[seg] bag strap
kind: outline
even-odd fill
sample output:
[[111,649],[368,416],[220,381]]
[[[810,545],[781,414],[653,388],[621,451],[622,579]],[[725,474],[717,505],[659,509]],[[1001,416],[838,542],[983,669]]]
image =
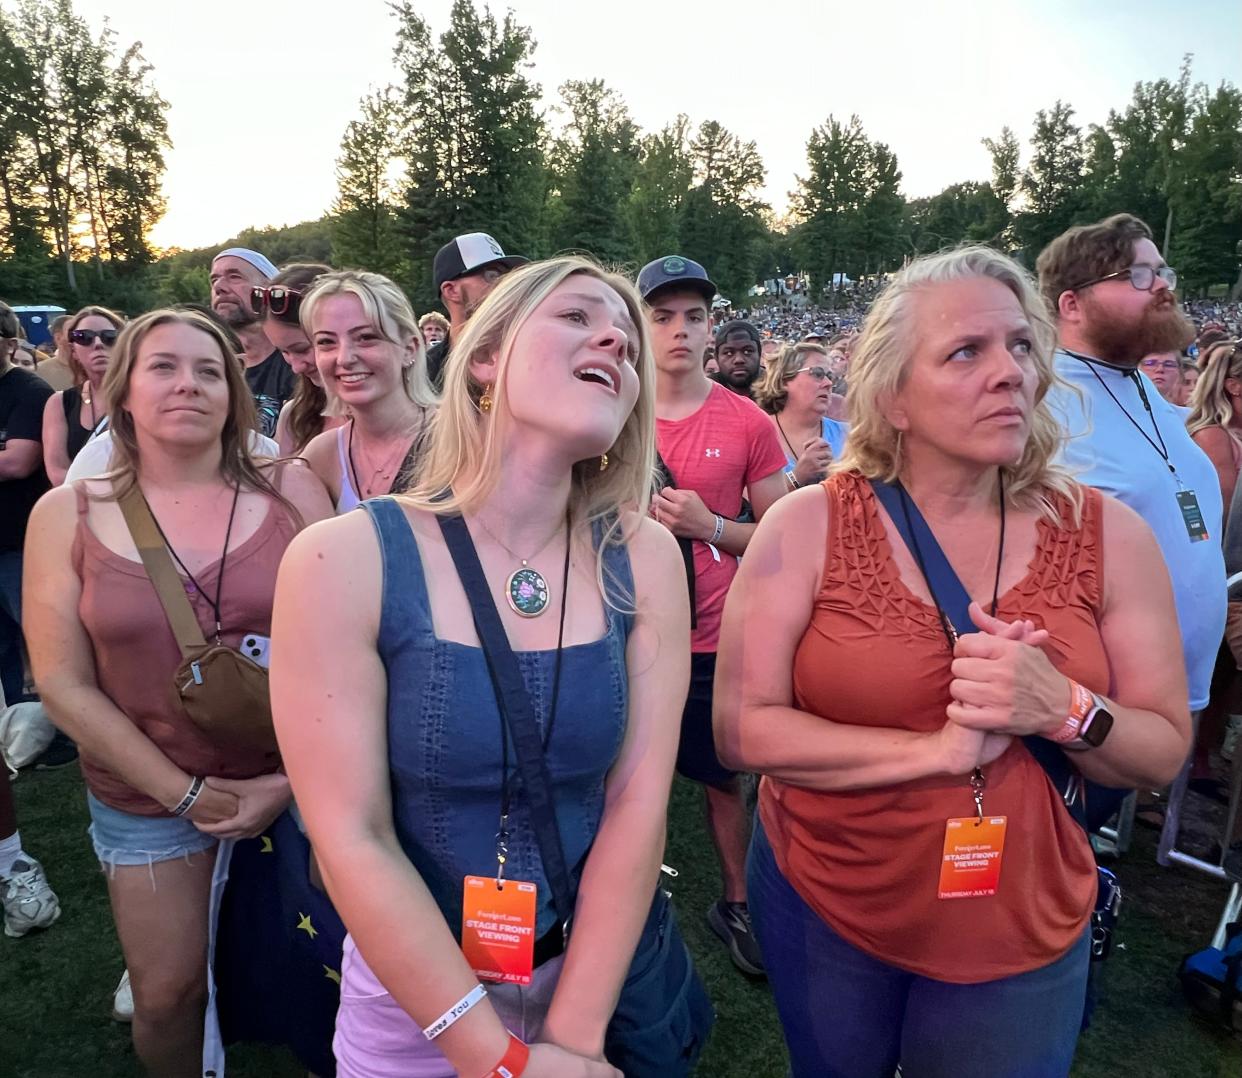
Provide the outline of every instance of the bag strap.
[[[959,635],[975,632],[968,610],[971,599],[918,507],[897,480],[887,483],[872,479],[870,483],[876,497],[885,508],[893,524],[912,554],[917,549],[920,553],[928,584],[948,619]],[[1024,746],[1045,772],[1063,801],[1069,814],[1087,831],[1084,780],[1059,747],[1046,739],[1032,735],[1023,738]]]
[[558,919],[566,936],[574,909],[573,892],[555,812],[554,798],[540,733],[529,695],[463,517],[440,515],[436,517],[470,604],[475,627],[480,640],[502,717],[514,747],[520,781],[525,794]]
[[187,658],[207,643],[187,597],[182,579],[175,568],[151,511],[137,483],[133,483],[117,500],[146,572],[155,589],[183,658]]

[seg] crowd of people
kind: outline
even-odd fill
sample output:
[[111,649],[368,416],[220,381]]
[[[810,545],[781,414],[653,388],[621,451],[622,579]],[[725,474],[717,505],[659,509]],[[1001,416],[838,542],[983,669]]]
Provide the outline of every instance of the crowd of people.
[[[132,317],[91,305],[54,325],[57,352],[29,371],[16,362],[21,327],[0,305],[0,703],[42,709],[59,731],[44,766],[78,760],[124,962],[113,1017],[131,1022],[135,1054],[154,1077],[200,1074],[224,1060],[229,894],[243,886],[241,851],[300,856],[297,883],[326,908],[285,932],[334,950],[328,1013],[308,1008],[290,1045],[317,1075],[607,1077],[688,1074],[715,1019],[661,883],[667,808],[674,771],[700,788],[721,879],[705,918],[742,975],[769,979],[795,1076],[1067,1075],[1083,1021],[1097,871],[1088,833],[1117,790],[1158,789],[1172,780],[1219,711],[1242,656],[1242,630],[1226,632],[1226,528],[1242,468],[1242,352],[1233,307],[1214,306],[1196,327],[1175,296],[1176,279],[1142,221],[1123,213],[1056,238],[1031,274],[1002,253],[972,245],[915,260],[851,309],[718,311],[716,287],[704,265],[671,253],[630,279],[580,256],[536,261],[505,253],[490,235],[457,236],[436,254],[433,275],[445,312],[419,316],[394,282],[375,273],[299,262],[275,267],[261,252],[231,247],[214,258],[205,305],[181,305]],[[49,928],[73,897],[23,844],[9,782],[0,781],[0,888],[7,936]],[[280,990],[252,1002],[255,1015],[295,990],[276,953],[264,975]],[[1184,662],[1151,663],[1179,639]]]

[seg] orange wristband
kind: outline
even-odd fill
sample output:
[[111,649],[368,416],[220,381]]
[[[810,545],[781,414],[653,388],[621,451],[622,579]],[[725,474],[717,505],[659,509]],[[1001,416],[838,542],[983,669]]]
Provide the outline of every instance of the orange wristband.
[[518,1078],[524,1071],[530,1056],[530,1048],[511,1032],[508,1046],[500,1061],[489,1071],[485,1078]]
[[1070,680],[1070,706],[1068,714],[1062,726],[1055,732],[1046,736],[1055,743],[1064,744],[1073,741],[1079,736],[1083,724],[1095,705],[1095,699],[1092,693],[1083,686]]

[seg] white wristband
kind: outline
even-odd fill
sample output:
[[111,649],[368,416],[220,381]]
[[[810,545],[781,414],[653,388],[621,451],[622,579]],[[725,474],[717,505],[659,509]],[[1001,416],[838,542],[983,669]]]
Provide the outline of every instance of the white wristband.
[[484,985],[478,984],[470,992],[422,1031],[428,1040],[433,1040],[444,1032],[479,1002],[487,995]]
[[725,522],[723,516],[714,513],[715,519],[715,524],[712,536],[706,542],[710,545],[714,545],[718,543],[723,535]]

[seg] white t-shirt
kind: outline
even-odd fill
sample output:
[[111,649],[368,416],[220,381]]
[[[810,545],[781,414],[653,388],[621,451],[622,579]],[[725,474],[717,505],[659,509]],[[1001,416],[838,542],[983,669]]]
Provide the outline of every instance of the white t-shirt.
[[[1164,555],[1171,578],[1181,633],[1192,711],[1206,707],[1215,659],[1222,641],[1226,607],[1225,574],[1221,540],[1223,513],[1218,477],[1211,461],[1187,434],[1181,409],[1164,400],[1148,377],[1138,372],[1151,410],[1149,415],[1134,378],[1112,367],[1085,362],[1059,349],[1055,357],[1056,372],[1071,388],[1055,385],[1048,395],[1049,403],[1070,434],[1061,459],[1079,481],[1113,496],[1137,512],[1151,528]],[[1194,491],[1209,538],[1192,542],[1176,496],[1181,489]],[[1162,441],[1177,475],[1172,474],[1157,449]]]
[[[112,468],[112,435],[110,430],[105,430],[93,436],[79,452],[70,465],[64,482],[68,484],[81,479],[98,478],[107,474]],[[279,445],[272,439],[252,430],[250,437],[250,451],[253,456],[276,458],[280,456]]]

